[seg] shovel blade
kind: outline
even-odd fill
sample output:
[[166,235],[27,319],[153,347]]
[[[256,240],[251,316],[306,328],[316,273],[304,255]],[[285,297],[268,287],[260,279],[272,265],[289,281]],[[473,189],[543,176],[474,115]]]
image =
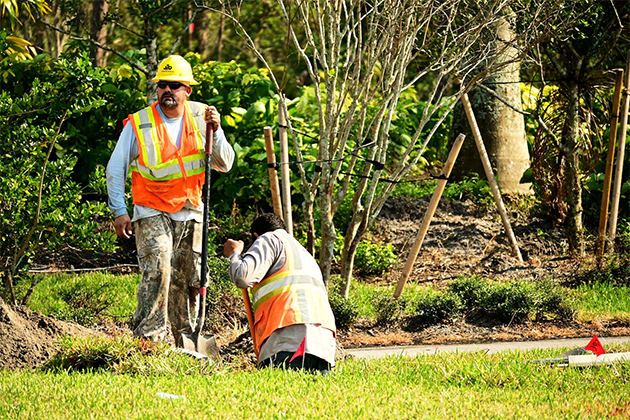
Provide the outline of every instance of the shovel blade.
[[183,344],[184,348],[188,350],[194,351],[217,360],[220,358],[220,354],[219,350],[215,336],[207,337],[200,334],[194,333],[192,334],[182,334]]

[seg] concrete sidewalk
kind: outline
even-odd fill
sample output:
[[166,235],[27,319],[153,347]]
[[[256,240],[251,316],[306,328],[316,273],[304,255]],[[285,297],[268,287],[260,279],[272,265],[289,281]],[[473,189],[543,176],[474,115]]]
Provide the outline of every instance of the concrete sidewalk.
[[[344,349],[347,354],[359,358],[377,358],[395,355],[404,356],[430,355],[440,352],[479,352],[494,353],[504,351],[512,351],[517,350],[524,351],[533,349],[548,348],[563,348],[572,349],[586,346],[592,337],[580,338],[514,342],[498,342],[471,344],[431,345],[409,346],[376,347],[349,349]],[[598,337],[600,342],[606,351],[608,345],[615,343],[630,343],[630,336],[622,337]]]

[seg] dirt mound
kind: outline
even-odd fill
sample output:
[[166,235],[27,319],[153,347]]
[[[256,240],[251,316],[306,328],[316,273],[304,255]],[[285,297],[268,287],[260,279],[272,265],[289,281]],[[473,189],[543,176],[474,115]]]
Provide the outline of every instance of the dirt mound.
[[60,347],[56,340],[64,336],[84,337],[101,333],[74,324],[61,321],[45,316],[38,312],[34,312],[23,306],[8,306],[0,298],[0,368],[14,369],[19,368],[34,368],[39,366],[56,353]]

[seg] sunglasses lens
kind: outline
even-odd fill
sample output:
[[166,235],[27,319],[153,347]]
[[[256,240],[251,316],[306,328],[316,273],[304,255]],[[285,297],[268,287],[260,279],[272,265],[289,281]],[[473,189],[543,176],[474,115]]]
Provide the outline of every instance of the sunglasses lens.
[[160,89],[164,89],[168,86],[171,90],[176,90],[183,86],[183,84],[178,82],[173,82],[159,81],[157,84]]

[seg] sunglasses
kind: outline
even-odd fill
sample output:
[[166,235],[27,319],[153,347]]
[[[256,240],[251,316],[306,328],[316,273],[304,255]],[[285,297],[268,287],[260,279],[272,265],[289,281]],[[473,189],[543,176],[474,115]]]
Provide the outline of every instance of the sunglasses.
[[158,88],[163,89],[165,89],[167,86],[173,91],[178,89],[185,85],[184,84],[179,82],[175,82],[159,81],[158,83],[157,81]]

